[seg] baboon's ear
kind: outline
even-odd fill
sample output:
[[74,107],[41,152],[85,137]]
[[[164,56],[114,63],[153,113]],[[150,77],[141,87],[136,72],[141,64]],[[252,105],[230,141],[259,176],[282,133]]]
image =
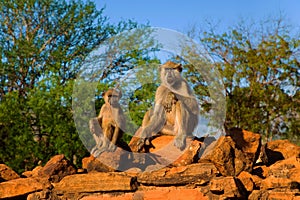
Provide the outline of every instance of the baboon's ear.
[[163,67],[162,66],[161,64],[158,68],[159,72],[160,74],[161,72]]
[[102,97],[104,97],[107,91],[103,91],[102,93]]
[[183,69],[181,64],[177,64],[176,69],[180,72],[182,72]]
[[122,94],[121,90],[118,90],[118,96],[120,100],[122,98]]

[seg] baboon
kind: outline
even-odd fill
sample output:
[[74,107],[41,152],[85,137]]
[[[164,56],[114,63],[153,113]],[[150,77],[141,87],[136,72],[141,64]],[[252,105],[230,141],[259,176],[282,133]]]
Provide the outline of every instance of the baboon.
[[139,151],[143,149],[145,145],[149,145],[151,138],[159,133],[166,134],[176,134],[174,145],[178,148],[182,150],[186,147],[186,137],[191,136],[198,122],[199,108],[197,100],[185,79],[181,75],[183,65],[169,61],[160,66],[160,71],[161,85],[157,88],[155,96],[155,104],[153,108],[145,114],[142,125],[142,130],[138,144],[138,149]]
[[[119,101],[122,95],[121,91],[119,91],[114,89],[110,89],[105,92],[102,95],[104,99],[105,103],[101,108],[100,112],[97,118],[97,120],[101,128],[100,132],[103,134],[93,134],[96,142],[97,154],[99,154],[105,150],[111,151],[115,150],[117,144],[120,143],[120,139],[122,138],[125,128],[125,117],[122,109],[119,103]],[[90,124],[96,122],[91,120]],[[93,130],[90,125],[91,133]],[[95,131],[99,133],[99,130]]]

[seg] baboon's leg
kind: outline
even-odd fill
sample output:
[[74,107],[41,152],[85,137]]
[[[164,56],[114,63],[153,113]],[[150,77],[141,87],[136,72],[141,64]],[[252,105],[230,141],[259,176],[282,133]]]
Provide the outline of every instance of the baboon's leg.
[[116,126],[114,129],[114,130],[111,141],[114,145],[116,145],[119,135],[120,132],[120,128]]
[[153,115],[151,115],[150,120],[147,126],[143,127],[142,133],[141,133],[139,141],[137,145],[138,147],[138,151],[142,150],[143,146],[144,148],[145,143],[149,143],[149,139],[152,135],[153,137],[153,133],[156,134],[162,129],[164,125],[166,120],[166,116],[165,111],[162,105],[157,104],[154,108]]
[[107,129],[106,136],[109,141],[111,141],[113,137],[115,127],[114,129],[114,126],[111,124],[110,123]]
[[[175,138],[174,145],[178,148],[182,150],[184,149],[186,144],[185,145],[186,133],[185,126],[183,118],[184,113],[183,108],[181,102],[177,102],[176,107],[175,125],[175,129],[177,133],[177,134]],[[185,117],[187,117],[186,115]]]
[[104,131],[103,146],[105,148],[107,148],[111,140],[112,134],[113,129],[112,128],[111,124],[105,124],[107,125],[102,128],[104,128],[103,133]]
[[96,143],[96,146],[100,146],[98,147],[102,146],[103,142],[103,137],[98,136],[94,134],[93,135],[94,139]]
[[120,134],[120,130],[121,131],[119,127],[115,127],[113,132],[112,139],[109,141],[111,141],[109,146],[109,150],[111,151],[114,151],[116,147],[117,142]]

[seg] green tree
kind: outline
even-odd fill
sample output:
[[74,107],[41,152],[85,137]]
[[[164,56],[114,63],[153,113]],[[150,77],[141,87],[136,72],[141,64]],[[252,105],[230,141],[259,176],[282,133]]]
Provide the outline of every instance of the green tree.
[[299,78],[300,70],[300,61],[299,57],[300,43],[299,37],[293,36],[292,31],[284,22],[281,16],[280,18],[266,22],[250,24],[244,21],[235,27],[230,28],[224,33],[217,33],[215,29],[210,29],[201,33],[201,42],[206,50],[214,60],[214,64],[221,74],[226,91],[227,105],[226,125],[229,127],[238,127],[263,134],[268,139],[276,135],[281,137],[299,139],[300,126],[299,113],[299,96],[300,82]]
[[110,24],[103,13],[103,9],[97,10],[95,5],[92,1],[38,0],[0,1],[0,54],[1,58],[0,69],[0,144],[0,162],[4,162],[19,172],[31,168],[41,161],[45,163],[52,155],[63,153],[76,164],[81,164],[76,161],[88,153],[80,141],[73,122],[71,102],[74,81],[80,69],[80,65],[90,51],[110,37],[122,31],[136,28],[137,24],[133,22],[121,22],[116,25]]

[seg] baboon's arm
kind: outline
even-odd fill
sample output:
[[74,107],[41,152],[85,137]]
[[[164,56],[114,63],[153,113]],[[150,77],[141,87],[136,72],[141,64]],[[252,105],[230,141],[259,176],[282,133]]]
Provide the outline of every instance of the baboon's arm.
[[164,108],[161,104],[156,104],[154,108],[153,114],[150,118],[150,119],[149,123],[145,126],[141,135],[141,138],[145,138],[144,139],[148,137],[153,133],[157,133],[162,129],[164,125],[166,120],[166,116]]

